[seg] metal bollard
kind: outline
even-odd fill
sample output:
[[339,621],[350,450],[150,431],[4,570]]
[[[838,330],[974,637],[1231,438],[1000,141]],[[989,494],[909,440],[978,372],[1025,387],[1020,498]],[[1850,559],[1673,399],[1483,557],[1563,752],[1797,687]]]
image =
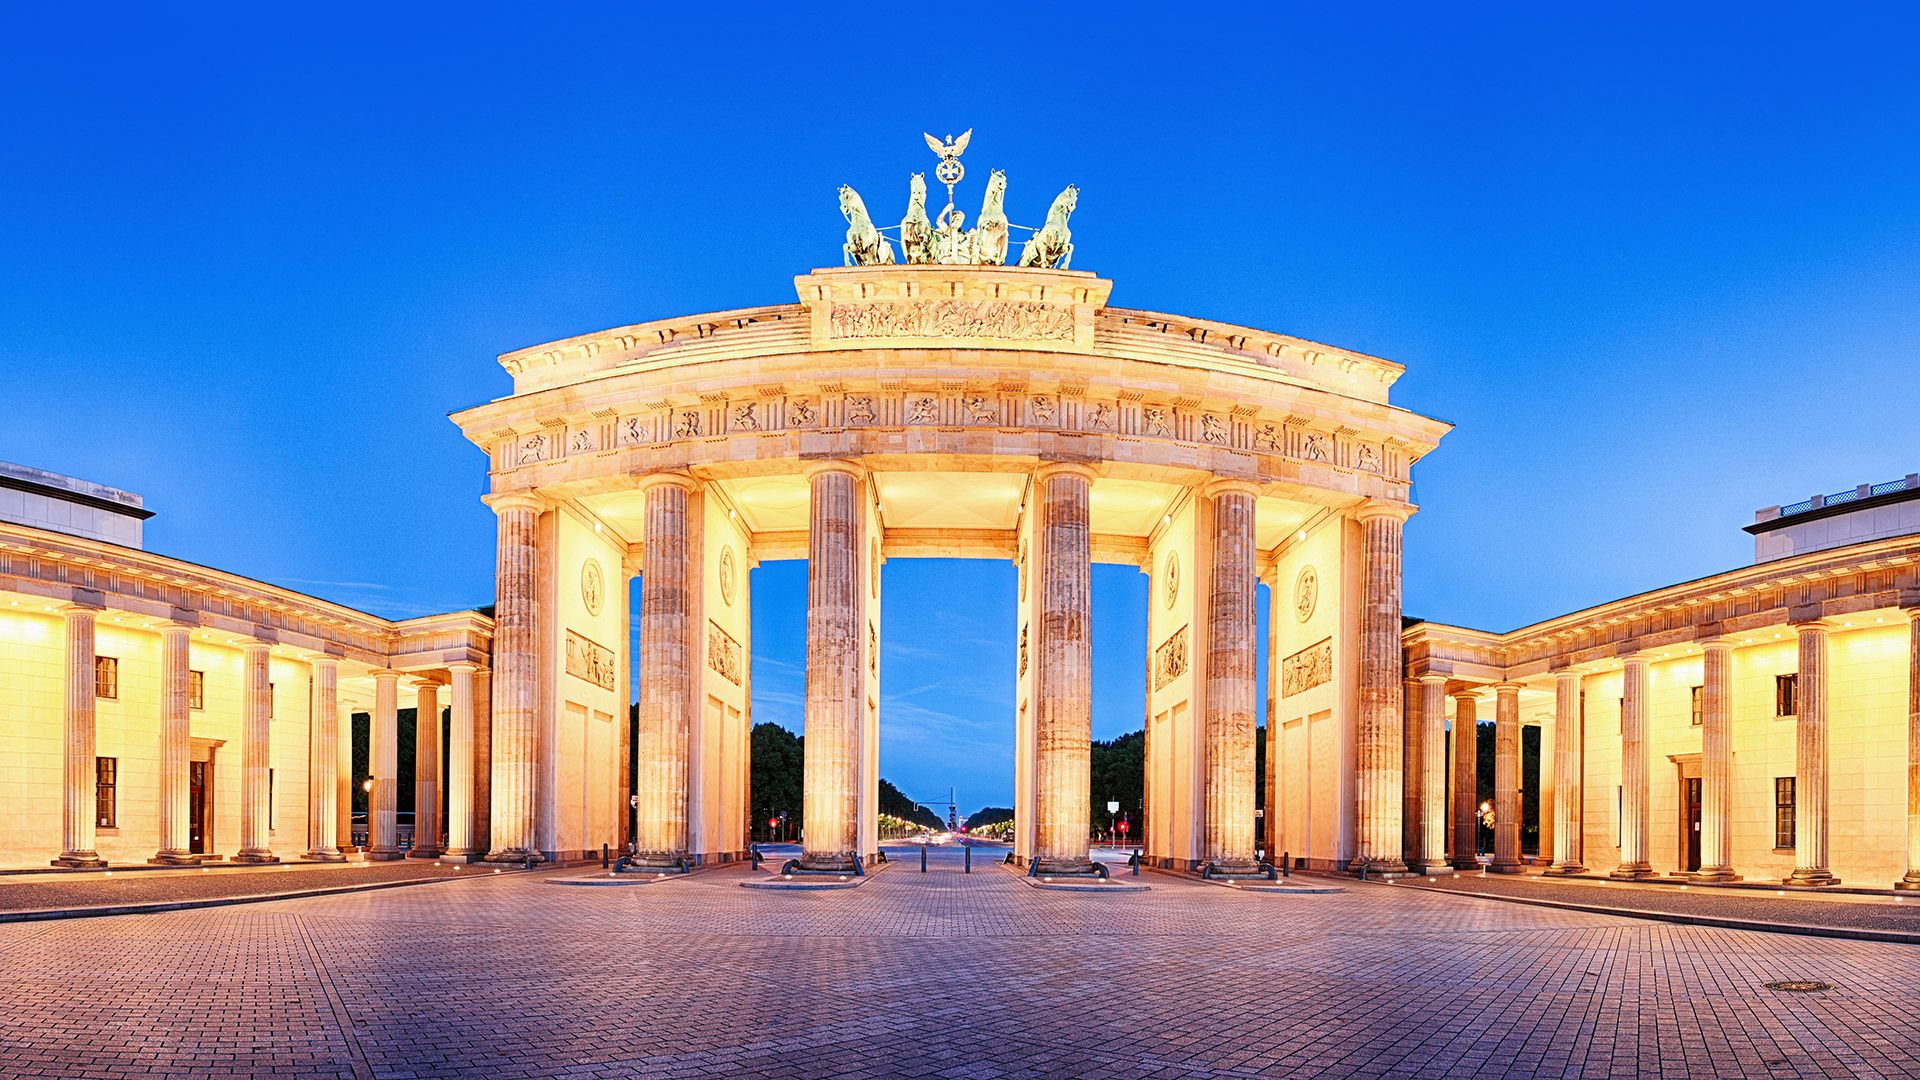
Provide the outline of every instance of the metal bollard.
[[610,864],[610,850],[608,845],[603,843],[603,848],[602,869],[607,869]]
[[1129,858],[1132,865],[1132,876],[1139,876],[1140,864],[1140,853],[1136,852]]
[[1283,852],[1282,863],[1282,877],[1290,877],[1291,862],[1290,852]]
[[926,844],[921,844],[921,863],[920,872],[926,873],[928,860]]
[[963,846],[965,864],[964,873],[970,874],[971,870],[971,846]]

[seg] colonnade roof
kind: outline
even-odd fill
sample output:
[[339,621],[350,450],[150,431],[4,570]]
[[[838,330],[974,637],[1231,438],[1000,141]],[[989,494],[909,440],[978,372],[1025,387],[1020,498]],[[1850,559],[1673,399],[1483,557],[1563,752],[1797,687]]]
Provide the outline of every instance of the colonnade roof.
[[1549,681],[1557,672],[1611,669],[1623,658],[1641,653],[1657,659],[1684,655],[1706,641],[1725,640],[1737,647],[1789,637],[1792,625],[1819,620],[1840,631],[1904,622],[1908,612],[1920,611],[1920,533],[1824,550],[1745,567],[1619,599],[1502,633],[1421,621],[1405,626],[1403,634],[1407,678],[1447,675],[1454,690],[1507,681]]

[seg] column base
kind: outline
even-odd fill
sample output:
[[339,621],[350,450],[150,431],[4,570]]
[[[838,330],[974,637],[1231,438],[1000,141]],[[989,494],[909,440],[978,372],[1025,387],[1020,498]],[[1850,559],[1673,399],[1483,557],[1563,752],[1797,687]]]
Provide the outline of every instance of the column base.
[[232,861],[241,864],[259,865],[280,863],[282,859],[270,852],[242,852],[235,855]]
[[1729,869],[1715,869],[1684,873],[1680,875],[1692,881],[1702,883],[1718,883],[1735,882],[1743,880],[1742,876],[1735,874]]
[[440,850],[429,848],[420,848],[416,847],[408,853],[408,858],[429,859],[436,859],[441,857],[442,853]]
[[1562,862],[1554,865],[1542,871],[1543,875],[1558,876],[1566,876],[1583,874],[1587,873],[1587,868],[1580,863]]
[[1444,876],[1453,876],[1455,871],[1451,864],[1443,861],[1433,862],[1422,862],[1417,860],[1408,863],[1409,871],[1417,876],[1439,877]]
[[1517,861],[1502,861],[1496,859],[1489,867],[1490,872],[1498,874],[1519,874],[1524,872],[1527,868],[1525,864]]
[[337,851],[329,850],[308,851],[302,855],[302,860],[327,863],[343,863],[347,861],[345,855]]
[[443,853],[440,858],[444,862],[458,864],[468,864],[482,861],[484,853],[456,850]]
[[1204,862],[1199,870],[1204,880],[1268,879],[1278,875],[1272,866],[1264,865],[1251,859],[1221,859]]
[[646,852],[637,854],[627,859],[622,869],[640,872],[665,872],[690,873],[697,862],[683,852]]
[[1615,880],[1640,881],[1656,879],[1659,875],[1646,863],[1634,863],[1632,864],[1623,864],[1609,874],[1609,878]]
[[1485,868],[1484,864],[1480,863],[1477,857],[1471,857],[1453,856],[1450,860],[1451,865],[1456,872],[1466,872],[1483,871]]
[[1795,870],[1793,874],[1785,880],[1784,884],[1800,886],[1824,886],[1840,884],[1840,879],[1833,877],[1829,871],[1823,868],[1815,869],[1802,868]]
[[93,852],[76,852],[65,854],[49,862],[51,866],[70,868],[103,868],[107,866],[106,861],[100,858]]
[[[483,861],[508,864],[533,862],[537,863],[545,860],[540,852],[529,849],[518,849],[509,848],[493,850],[486,855]],[[399,858],[399,852],[388,853],[370,852],[367,858],[377,860]]]
[[365,853],[366,860],[375,862],[396,861],[403,859],[406,854],[398,850],[369,849]]
[[790,861],[783,869],[782,873],[863,874],[863,860],[855,852],[820,852],[816,853],[803,853],[799,859]]
[[1920,890],[1920,877],[1910,875],[1894,883],[1892,887],[1896,890],[1907,891]]
[[147,864],[152,865],[189,866],[197,865],[202,861],[200,856],[183,852],[167,852],[163,851],[148,859]]

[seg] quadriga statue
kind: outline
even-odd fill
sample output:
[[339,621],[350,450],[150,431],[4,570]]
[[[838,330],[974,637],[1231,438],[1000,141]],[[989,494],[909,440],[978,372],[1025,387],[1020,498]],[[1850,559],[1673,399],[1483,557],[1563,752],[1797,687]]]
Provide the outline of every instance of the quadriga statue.
[[916,173],[911,176],[909,206],[900,226],[903,260],[910,264],[927,264],[935,261],[933,242],[933,225],[926,212],[926,187],[923,174]]
[[1070,185],[1053,202],[1044,225],[1029,238],[1024,246],[1017,266],[1067,270],[1072,251],[1071,234],[1068,224],[1068,217],[1077,205],[1077,187]]
[[842,185],[839,189],[840,207],[849,224],[843,249],[846,265],[890,265],[895,263],[892,246],[872,224],[861,197],[850,186]]

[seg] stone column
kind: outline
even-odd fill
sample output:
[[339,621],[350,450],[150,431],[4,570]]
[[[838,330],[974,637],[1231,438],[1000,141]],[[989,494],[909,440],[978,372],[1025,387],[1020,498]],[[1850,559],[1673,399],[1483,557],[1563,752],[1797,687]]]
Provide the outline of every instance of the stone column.
[[1357,854],[1350,869],[1402,874],[1407,869],[1401,858],[1402,742],[1401,737],[1403,652],[1402,647],[1401,566],[1402,528],[1408,507],[1371,503],[1358,513],[1364,546],[1355,783]]
[[1797,624],[1799,660],[1796,699],[1795,869],[1787,882],[1802,885],[1825,885],[1838,883],[1829,870],[1828,767],[1828,699],[1827,682],[1828,636],[1833,626],[1822,619]]
[[642,865],[679,866],[688,858],[691,734],[694,718],[698,658],[694,642],[693,577],[700,569],[690,561],[695,524],[688,515],[688,496],[695,486],[689,477],[661,475],[646,479],[640,581],[639,643],[635,679],[638,707],[636,862]]
[[[1423,781],[1424,731],[1422,725],[1422,694],[1418,679],[1404,678],[1402,685],[1403,719],[1402,726],[1403,769],[1402,858],[1410,870],[1418,871],[1423,865],[1421,844],[1424,833],[1423,807]],[[1269,672],[1276,667],[1270,657]]]
[[1260,874],[1254,850],[1254,750],[1256,670],[1255,557],[1255,487],[1243,481],[1216,480],[1208,485],[1207,494],[1212,500],[1212,526],[1204,726],[1206,744],[1203,839],[1203,871],[1211,876]]
[[414,842],[409,855],[416,858],[437,858],[441,855],[440,784],[440,710],[437,683],[423,680],[416,684],[416,764],[415,788],[416,800]]
[[369,829],[369,859],[373,861],[393,861],[404,857],[398,845],[397,817],[397,696],[398,672],[390,670],[373,671],[376,688],[375,701],[371,717],[369,771],[372,784],[368,799]]
[[474,685],[477,665],[466,662],[449,664],[451,677],[448,764],[447,822],[448,840],[447,855],[463,861],[482,853],[475,847],[474,804],[475,757],[474,752]]
[[1703,659],[1702,718],[1703,733],[1702,776],[1701,869],[1693,876],[1700,881],[1728,881],[1736,879],[1731,866],[1730,811],[1732,696],[1732,643],[1725,639],[1702,642]]
[[1453,783],[1452,787],[1454,840],[1451,861],[1456,870],[1481,870],[1476,851],[1478,822],[1477,779],[1477,699],[1472,692],[1454,693],[1455,711],[1452,748]]
[[159,771],[159,848],[152,862],[164,864],[195,864],[198,860],[191,854],[189,773],[191,753],[189,680],[191,626],[170,622],[161,626],[161,671]]
[[1556,674],[1555,759],[1556,787],[1554,844],[1554,865],[1546,872],[1556,874],[1576,874],[1586,872],[1583,860],[1584,737],[1580,697],[1583,677],[1579,672],[1562,670]]
[[242,645],[243,669],[241,741],[242,776],[241,781],[241,846],[233,861],[243,863],[271,863],[280,861],[271,851],[269,822],[271,818],[271,690],[269,664],[271,647],[266,642],[248,641]]
[[1909,693],[1907,745],[1908,776],[1907,781],[1908,806],[1907,815],[1907,871],[1893,887],[1903,890],[1920,890],[1920,597],[1911,593],[1903,597],[1903,612],[1909,620]]
[[65,622],[65,664],[63,726],[62,852],[52,865],[75,867],[105,866],[95,850],[97,775],[95,731],[95,609],[69,604],[61,609]]
[[353,774],[352,763],[353,726],[352,719],[355,710],[353,704],[345,699],[338,701],[336,733],[337,737],[335,777],[336,848],[343,852],[355,849],[351,827]]
[[1430,874],[1450,869],[1446,849],[1447,824],[1446,723],[1446,675],[1422,675],[1418,681],[1420,725],[1419,737],[1422,742],[1420,789],[1422,807],[1418,857],[1423,871]]
[[1496,873],[1519,873],[1523,869],[1520,847],[1520,789],[1521,772],[1519,698],[1520,684],[1502,683],[1496,686],[1495,732],[1494,853],[1491,870]]
[[1621,879],[1643,879],[1655,876],[1649,861],[1649,835],[1650,768],[1647,735],[1649,688],[1648,661],[1643,655],[1627,656],[1623,662],[1623,690],[1620,722],[1622,755],[1621,774],[1621,848],[1619,865],[1609,876]]
[[858,864],[858,780],[863,703],[862,640],[858,563],[863,508],[858,497],[860,468],[851,462],[830,460],[809,462],[810,502],[803,811],[804,835],[800,870],[849,874]]
[[[1091,652],[1090,562],[1091,558],[1090,493],[1093,471],[1084,465],[1054,464],[1038,469],[1034,482],[1037,501],[1032,586],[1035,590],[1031,655],[1034,668],[1032,711],[1035,743],[1036,813],[1035,873],[1052,875],[1090,875],[1098,872],[1089,855]],[[1248,787],[1247,825],[1251,831],[1251,726],[1249,722],[1246,762]]]
[[539,687],[537,582],[538,574],[538,523],[545,501],[531,492],[494,497],[498,548],[491,727],[491,847],[487,860],[505,862],[538,861],[541,857],[535,845],[534,828],[538,746],[536,719]]
[[336,844],[338,738],[337,661],[329,656],[311,660],[312,693],[309,714],[309,778],[308,849],[303,858],[325,862],[345,861]]

